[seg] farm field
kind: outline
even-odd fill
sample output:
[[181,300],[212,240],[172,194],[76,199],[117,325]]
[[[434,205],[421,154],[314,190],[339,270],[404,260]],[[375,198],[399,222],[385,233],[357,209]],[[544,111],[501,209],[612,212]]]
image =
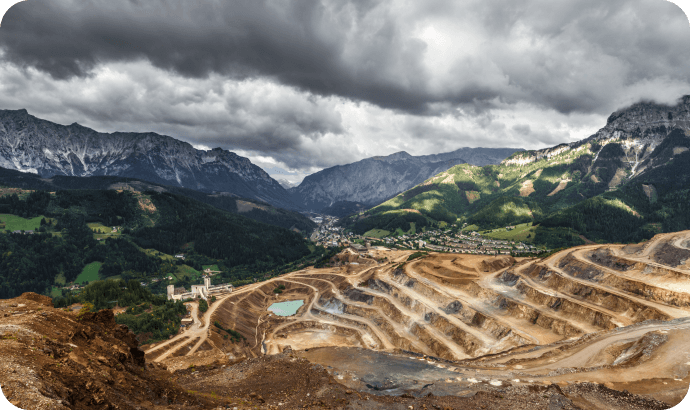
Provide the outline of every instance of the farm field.
[[495,229],[488,233],[482,234],[485,236],[493,239],[508,240],[513,241],[528,242],[532,242],[535,235],[536,227],[531,224],[533,223],[524,223],[526,224],[515,225],[515,229],[509,231],[504,228]]
[[172,274],[179,280],[183,280],[181,279],[187,278],[191,280],[200,280],[202,274],[198,271],[191,267],[187,265],[178,265],[176,271]]
[[11,231],[22,230],[26,231],[31,230],[37,230],[40,226],[40,221],[45,217],[41,215],[37,217],[28,219],[20,217],[15,215],[9,214],[0,214],[0,225],[4,224],[5,225],[4,229]]
[[87,223],[88,227],[94,232],[94,239],[104,239],[110,237],[118,237],[122,234],[120,231],[112,232],[112,227],[106,226],[101,223]]
[[93,262],[88,264],[84,267],[82,271],[75,280],[75,283],[83,284],[100,280],[98,272],[102,264],[101,262]]
[[147,255],[157,257],[165,261],[172,261],[176,260],[174,256],[158,251],[154,249],[142,249]]
[[389,235],[390,233],[389,231],[380,229],[373,229],[363,234],[365,235],[362,236],[368,237],[372,237],[381,239]]

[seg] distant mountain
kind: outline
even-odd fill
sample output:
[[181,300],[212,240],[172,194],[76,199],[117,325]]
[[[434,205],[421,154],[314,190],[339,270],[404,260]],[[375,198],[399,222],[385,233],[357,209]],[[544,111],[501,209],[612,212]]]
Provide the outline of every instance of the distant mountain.
[[225,192],[241,197],[256,199],[284,208],[295,208],[287,191],[264,171],[245,158],[219,148],[208,151],[197,150],[189,144],[170,137],[152,133],[100,133],[75,123],[65,126],[42,120],[28,114],[26,110],[0,110],[0,167],[34,173],[46,179],[56,175],[73,176],[98,176],[111,175],[131,177],[161,184],[183,187],[205,192]]
[[466,164],[457,165],[434,176],[357,217],[351,218],[347,223],[360,233],[376,228],[391,231],[412,229],[409,222],[414,222],[416,229],[442,221],[448,223],[460,221],[486,230],[531,221],[540,228],[533,228],[529,239],[559,247],[584,243],[584,239],[620,242],[634,242],[649,238],[656,233],[690,229],[690,96],[685,96],[674,107],[646,102],[636,104],[612,114],[604,127],[594,135],[581,141],[540,150],[517,152],[497,166],[479,168]]
[[370,206],[378,204],[408,189],[434,175],[458,164],[468,163],[480,165],[497,164],[502,160],[521,149],[463,148],[449,153],[421,156],[413,156],[404,151],[387,156],[380,156],[369,158],[350,164],[328,168],[306,177],[299,186],[289,189],[294,202],[311,211],[319,211],[340,202],[354,202]]
[[297,186],[297,184],[291,182],[286,179],[282,178],[279,178],[275,180],[284,188],[287,189]]
[[518,152],[526,151],[521,148],[469,148],[465,147],[448,153],[435,154],[417,157],[428,162],[438,162],[447,161],[459,158],[468,164],[475,166],[497,165],[510,156]]
[[256,221],[300,232],[306,234],[316,228],[316,224],[305,216],[297,212],[278,208],[260,201],[238,197],[227,194],[220,194],[206,193],[190,189],[153,183],[132,178],[113,176],[80,177],[62,176],[55,176],[51,178],[42,178],[35,174],[0,168],[0,186],[19,188],[27,190],[45,190],[49,191],[82,189],[91,190],[123,190],[143,192],[148,191],[154,191],[160,193],[168,193],[188,197],[226,211],[241,215]]

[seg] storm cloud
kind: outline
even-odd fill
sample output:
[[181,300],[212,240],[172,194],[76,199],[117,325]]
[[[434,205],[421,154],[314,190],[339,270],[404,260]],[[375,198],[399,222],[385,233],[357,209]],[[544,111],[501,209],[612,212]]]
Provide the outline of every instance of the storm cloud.
[[6,108],[27,108],[29,112],[60,123],[78,122],[104,131],[129,130],[162,132],[201,146],[220,146],[279,165],[306,172],[371,156],[406,150],[417,155],[470,146],[538,148],[585,137],[600,127],[611,112],[642,99],[671,103],[690,90],[690,25],[680,8],[664,0],[529,0],[333,1],[111,0],[28,0],[11,7],[0,25],[0,103]]

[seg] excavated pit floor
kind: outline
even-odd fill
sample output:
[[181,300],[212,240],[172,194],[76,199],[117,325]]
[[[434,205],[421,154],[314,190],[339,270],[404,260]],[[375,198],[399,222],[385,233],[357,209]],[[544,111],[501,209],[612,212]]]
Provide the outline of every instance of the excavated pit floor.
[[267,310],[272,312],[279,316],[291,316],[295,315],[298,310],[305,302],[301,300],[297,300],[295,301],[288,301],[275,303],[270,306]]

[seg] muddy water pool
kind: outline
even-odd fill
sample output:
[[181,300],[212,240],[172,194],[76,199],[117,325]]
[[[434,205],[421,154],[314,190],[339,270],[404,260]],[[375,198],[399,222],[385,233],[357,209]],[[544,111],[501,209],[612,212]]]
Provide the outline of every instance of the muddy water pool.
[[268,310],[273,312],[277,315],[282,316],[291,316],[295,314],[300,307],[304,304],[304,300],[297,300],[293,301],[279,302],[271,305]]

